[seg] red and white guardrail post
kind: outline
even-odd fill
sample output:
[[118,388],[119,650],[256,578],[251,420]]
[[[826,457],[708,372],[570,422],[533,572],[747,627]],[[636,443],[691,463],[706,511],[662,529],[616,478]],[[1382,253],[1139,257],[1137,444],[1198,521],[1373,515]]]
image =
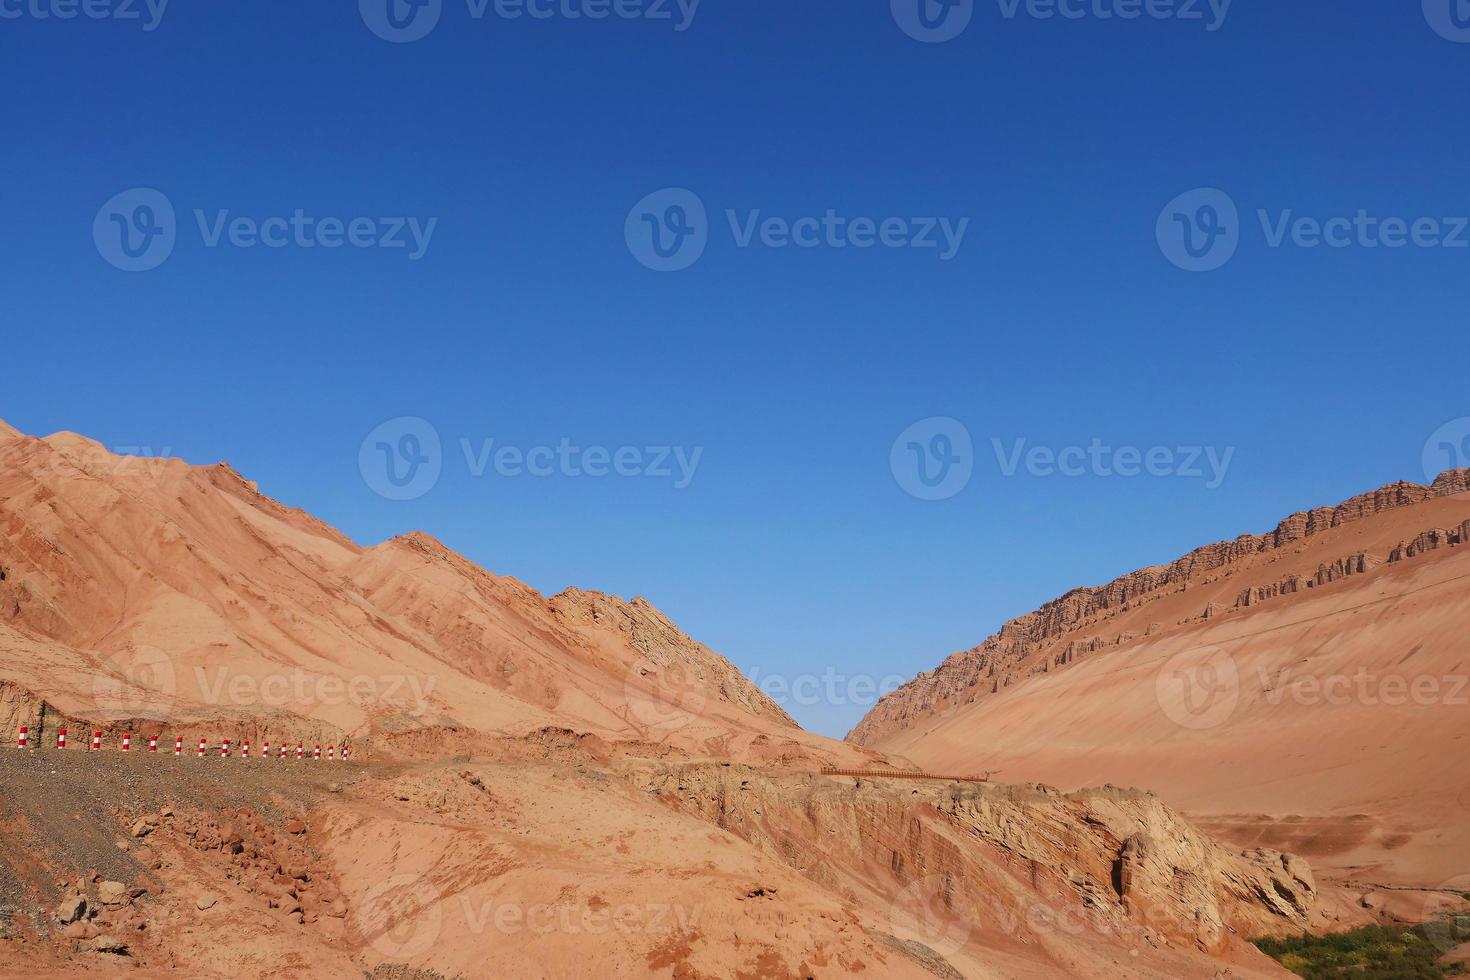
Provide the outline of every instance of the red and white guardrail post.
[[156,734],[149,737],[148,751],[151,753],[156,753],[158,749],[158,742],[159,738]]
[[221,758],[227,758],[229,754],[230,739],[224,738],[221,743],[221,749],[220,754]]
[[102,732],[99,730],[94,730],[92,736],[90,748],[90,751],[101,751]]
[[298,742],[296,749],[296,759],[301,760],[304,754],[304,750],[303,743]]
[[27,746],[29,730],[28,726],[22,725],[19,729],[17,743],[17,749],[24,750]]
[[120,750],[124,752],[130,751],[130,733],[125,732],[122,737],[121,749]]
[[279,752],[278,759],[284,761],[287,757],[288,748],[286,744],[282,743],[279,748]]
[[177,759],[182,756],[183,746],[183,736],[176,736],[175,742],[174,755]]
[[58,750],[64,750],[66,745],[67,731],[64,727],[58,731],[56,746]]
[[201,759],[206,755],[206,738],[201,735],[198,746],[198,753],[197,757]]
[[314,750],[313,761],[319,761],[321,758],[321,748],[320,744],[316,744]]

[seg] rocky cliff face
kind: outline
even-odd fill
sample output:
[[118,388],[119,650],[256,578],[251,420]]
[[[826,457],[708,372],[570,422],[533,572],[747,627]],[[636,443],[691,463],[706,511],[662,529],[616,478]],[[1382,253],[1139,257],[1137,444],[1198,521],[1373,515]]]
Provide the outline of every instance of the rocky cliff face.
[[1242,937],[1304,931],[1318,894],[1308,862],[1273,850],[1231,850],[1203,834],[1149,793],[1112,787],[1065,794],[1048,787],[900,782],[878,778],[772,776],[742,767],[688,766],[651,776],[649,790],[672,808],[701,816],[840,894],[889,896],[895,920],[917,922],[932,948],[942,954],[972,941],[993,950],[1012,942],[1029,947],[1059,970],[1089,945],[1117,941],[1153,950],[1188,950],[1220,955]]
[[635,597],[631,602],[595,591],[569,589],[553,597],[549,604],[559,619],[579,631],[607,632],[619,637],[642,655],[645,661],[636,668],[650,674],[662,671],[688,672],[695,683],[712,692],[721,700],[756,715],[795,727],[795,721],[726,659],[684,633],[644,597]]
[[[1161,598],[1216,580],[1247,564],[1267,563],[1328,532],[1347,528],[1368,519],[1470,491],[1470,468],[1444,472],[1429,486],[1402,481],[1350,499],[1338,505],[1296,513],[1281,521],[1273,531],[1201,547],[1169,564],[1141,569],[1101,586],[1078,588],[1007,624],[977,647],[952,655],[933,671],[923,673],[883,698],[847,737],[858,745],[874,745],[886,736],[986,692],[1000,691],[1017,677],[1071,663],[1078,655],[1128,643],[1138,632],[1108,627],[1124,613],[1134,613]],[[1219,602],[1203,600],[1189,621],[1204,621],[1232,607],[1241,608],[1304,588],[1319,587],[1371,568],[1470,540],[1462,526],[1454,530],[1434,529],[1381,555],[1358,553],[1333,559],[1297,576],[1251,584]],[[1180,622],[1149,623],[1145,636]]]

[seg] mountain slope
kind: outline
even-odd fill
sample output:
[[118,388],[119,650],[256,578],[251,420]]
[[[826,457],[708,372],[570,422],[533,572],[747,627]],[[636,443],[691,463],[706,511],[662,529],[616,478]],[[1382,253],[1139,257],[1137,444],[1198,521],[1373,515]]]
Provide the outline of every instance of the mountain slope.
[[503,735],[568,724],[605,736],[652,738],[694,748],[712,740],[734,745],[762,736],[817,743],[725,660],[683,634],[643,599],[631,603],[577,591],[549,600],[514,578],[493,575],[420,533],[365,549],[316,519],[270,500],[227,466],[191,467],[180,461],[122,457],[70,432],[35,440],[6,429],[0,440],[0,642],[7,651],[0,680],[46,696],[60,712],[99,723],[136,717],[200,722],[239,717],[257,723],[262,736],[356,738],[436,726]]
[[1470,657],[1463,645],[1470,618],[1470,470],[1442,474],[1431,487],[1402,483],[1284,520],[1272,533],[1204,547],[1171,564],[1134,572],[1102,587],[1076,590],[1008,624],[979,647],[956,655],[884,698],[849,736],[853,742],[904,756],[936,771],[1001,770],[1008,779],[1040,780],[1071,788],[1105,781],[1148,786],[1240,842],[1294,847],[1320,863],[1390,879],[1433,883],[1470,864],[1470,775],[1446,762],[1470,741]]

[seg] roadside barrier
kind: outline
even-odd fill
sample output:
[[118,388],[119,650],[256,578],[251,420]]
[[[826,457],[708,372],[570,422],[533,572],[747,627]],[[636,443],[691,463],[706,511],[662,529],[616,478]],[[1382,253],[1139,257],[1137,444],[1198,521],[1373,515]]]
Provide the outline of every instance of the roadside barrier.
[[825,766],[820,769],[820,775],[925,780],[986,783],[990,781],[989,776],[948,776],[915,771],[867,769],[848,769]]
[[[331,761],[347,761],[350,756],[350,745],[329,744],[326,748],[326,760]],[[25,750],[31,746],[31,731],[29,725],[19,725],[16,744],[17,750]],[[103,750],[104,731],[93,730],[88,748],[92,753]],[[120,752],[131,752],[132,732],[122,732],[118,746]],[[69,731],[63,727],[56,732],[56,750],[65,750]],[[148,753],[157,754],[159,743],[165,736],[161,734],[148,735]],[[173,754],[176,758],[184,755],[184,735],[175,735]],[[219,754],[221,758],[229,758],[232,741],[229,737],[220,740]],[[279,743],[276,758],[285,762],[290,756],[290,746],[284,741]],[[208,736],[200,736],[196,754],[201,760],[207,756]],[[245,738],[240,741],[240,758],[250,759],[250,738]],[[312,761],[321,761],[323,757],[322,744],[316,743],[309,756]],[[304,742],[297,741],[295,749],[295,757],[298,761],[307,758]],[[264,759],[270,759],[270,739],[262,741],[259,756]]]

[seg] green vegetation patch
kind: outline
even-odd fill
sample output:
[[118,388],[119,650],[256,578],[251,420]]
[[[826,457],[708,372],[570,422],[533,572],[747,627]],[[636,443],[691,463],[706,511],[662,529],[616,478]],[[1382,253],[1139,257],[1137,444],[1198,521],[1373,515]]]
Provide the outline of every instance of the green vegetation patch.
[[1269,938],[1253,940],[1256,946],[1292,972],[1309,980],[1434,980],[1465,975],[1463,966],[1439,963],[1448,948],[1470,939],[1470,924],[1463,919],[1413,927],[1369,926],[1346,932],[1283,939]]

